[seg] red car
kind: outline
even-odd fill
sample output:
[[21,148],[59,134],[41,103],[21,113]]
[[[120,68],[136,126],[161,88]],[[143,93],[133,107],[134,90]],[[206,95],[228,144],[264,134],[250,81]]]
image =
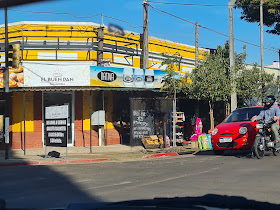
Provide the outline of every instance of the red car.
[[218,155],[222,155],[225,150],[239,149],[243,150],[247,150],[251,149],[255,139],[257,133],[255,128],[256,122],[251,122],[251,118],[256,115],[258,115],[263,108],[263,106],[257,106],[253,107],[248,107],[240,108],[235,110],[227,117],[226,117],[224,121],[215,127],[211,134],[211,140],[214,153]]

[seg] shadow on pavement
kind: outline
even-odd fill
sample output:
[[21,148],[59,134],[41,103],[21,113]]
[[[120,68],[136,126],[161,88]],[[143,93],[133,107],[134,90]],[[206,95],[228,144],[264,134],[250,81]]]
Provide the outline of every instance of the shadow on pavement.
[[[251,150],[225,150],[223,155],[215,155],[213,151],[211,150],[207,150],[209,151],[200,151],[196,153],[193,154],[199,156],[207,155],[212,156],[212,155],[217,156],[230,156],[238,158],[255,159],[257,159],[254,154],[253,154]],[[268,151],[265,154],[266,158],[267,157],[271,156],[272,157],[274,156],[272,152]]]
[[[254,158],[254,156],[252,156],[252,154],[251,150],[225,150],[224,154],[222,155],[217,155],[220,156],[230,156],[238,158]],[[209,151],[200,151],[194,154],[194,155],[198,155],[198,156],[202,155],[203,157],[203,155],[216,156],[212,150],[207,150]]]
[[[101,201],[98,197],[94,196],[94,192],[90,193],[86,193],[82,188],[73,182],[73,178],[65,173],[66,169],[61,165],[58,167],[54,167],[43,165],[26,166],[18,165],[14,167],[1,167],[0,179],[1,181],[0,209],[48,209],[52,208],[59,209],[65,209],[70,203],[77,202],[87,202],[96,203],[97,207]],[[2,156],[1,162],[12,162],[13,158],[17,158],[11,149],[9,155],[11,159],[4,160]],[[78,167],[79,165],[74,164],[70,166],[74,173],[82,173]],[[27,162],[25,159],[21,159],[22,163]]]
[[101,207],[95,208],[90,206],[90,204],[72,204],[66,209],[68,210],[81,209],[79,210],[88,209],[97,209],[101,210],[110,209],[114,210],[115,209],[162,209],[166,210],[191,209],[249,209],[274,209],[280,209],[280,205],[271,203],[252,200],[249,200],[243,197],[239,196],[232,196],[212,194],[208,194],[200,197],[186,197],[164,198],[158,198],[146,200],[138,200],[126,201],[108,204]]

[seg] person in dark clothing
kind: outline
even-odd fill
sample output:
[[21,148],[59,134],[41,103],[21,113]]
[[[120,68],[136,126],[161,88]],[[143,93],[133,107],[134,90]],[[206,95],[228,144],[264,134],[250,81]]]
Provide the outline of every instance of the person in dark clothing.
[[276,100],[274,96],[272,95],[268,95],[264,100],[264,107],[262,111],[260,112],[258,116],[253,116],[251,120],[252,120],[252,122],[263,119],[266,121],[269,120],[273,119],[271,120],[276,121],[272,124],[271,128],[274,138],[276,142],[276,149],[280,150],[280,139],[278,131],[279,129],[280,110],[278,106],[275,102]]

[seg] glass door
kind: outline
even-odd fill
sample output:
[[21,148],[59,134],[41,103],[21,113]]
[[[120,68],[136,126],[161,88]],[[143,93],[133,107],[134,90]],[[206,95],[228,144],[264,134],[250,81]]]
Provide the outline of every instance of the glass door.
[[43,98],[44,103],[43,114],[43,119],[45,115],[45,107],[51,106],[68,105],[68,122],[67,120],[68,136],[67,145],[69,146],[73,146],[74,144],[73,135],[74,131],[74,126],[72,110],[73,109],[72,100],[72,96],[73,96],[72,92],[46,92],[48,93],[44,93]]

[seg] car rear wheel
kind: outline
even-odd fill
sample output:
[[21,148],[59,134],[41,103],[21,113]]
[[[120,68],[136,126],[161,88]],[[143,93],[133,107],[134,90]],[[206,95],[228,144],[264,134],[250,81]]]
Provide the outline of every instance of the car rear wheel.
[[224,150],[213,150],[214,154],[217,155],[223,155],[224,154]]

